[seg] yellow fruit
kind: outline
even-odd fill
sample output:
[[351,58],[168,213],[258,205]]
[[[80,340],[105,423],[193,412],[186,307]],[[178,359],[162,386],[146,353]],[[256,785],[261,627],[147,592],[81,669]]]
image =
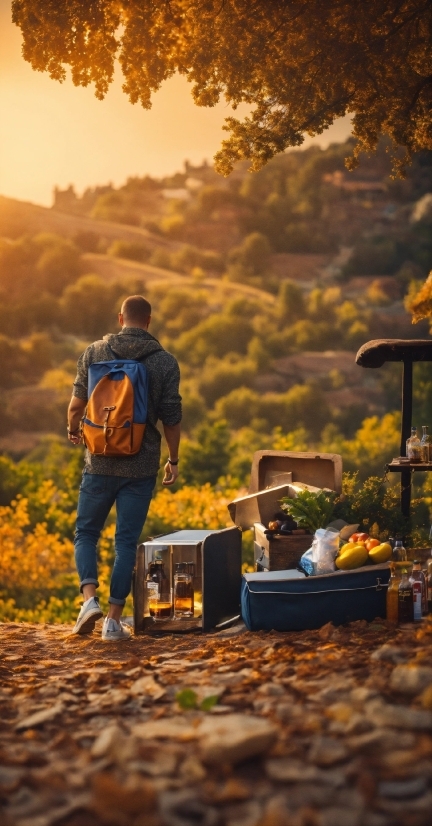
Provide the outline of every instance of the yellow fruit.
[[361,566],[368,560],[368,553],[364,546],[365,545],[351,545],[351,549],[338,556],[335,561],[336,567],[342,570],[350,570]]
[[388,543],[382,543],[370,550],[368,555],[371,562],[376,564],[383,563],[387,561],[391,558],[392,552],[392,546]]
[[357,547],[364,548],[366,543],[362,542],[347,542],[349,543],[345,543],[340,549],[339,552],[339,556],[341,556],[345,554],[345,553],[352,552],[354,548],[359,548]]

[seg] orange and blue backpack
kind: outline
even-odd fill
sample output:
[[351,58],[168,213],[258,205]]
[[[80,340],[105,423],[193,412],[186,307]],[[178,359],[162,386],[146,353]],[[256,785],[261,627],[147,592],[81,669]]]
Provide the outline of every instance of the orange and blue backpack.
[[148,374],[145,365],[139,360],[117,358],[115,352],[108,346],[114,356],[113,360],[96,362],[89,366],[88,375],[88,401],[85,415],[82,421],[82,436],[86,447],[92,455],[119,456],[126,456],[138,453],[142,444],[146,425],[148,401]]

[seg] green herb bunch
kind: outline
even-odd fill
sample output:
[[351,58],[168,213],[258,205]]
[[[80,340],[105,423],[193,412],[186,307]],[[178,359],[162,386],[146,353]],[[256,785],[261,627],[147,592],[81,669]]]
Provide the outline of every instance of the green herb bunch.
[[285,497],[280,500],[281,509],[288,514],[297,522],[298,526],[307,529],[313,533],[319,528],[325,528],[334,517],[334,510],[337,494],[330,491],[323,490],[318,493],[314,493],[306,490],[300,492],[295,499]]
[[398,487],[390,486],[381,478],[372,476],[362,482],[356,473],[344,473],[343,478],[343,491],[341,495],[325,490],[315,493],[305,490],[300,492],[294,500],[286,497],[280,500],[281,509],[295,520],[299,526],[313,532],[320,528],[324,528],[334,519],[342,519],[349,524],[359,524],[361,529],[382,541],[392,534],[399,533],[405,536],[412,545],[423,546],[426,540],[425,526],[429,527],[429,515],[426,503],[421,499],[413,499],[411,503],[411,518],[407,519],[400,513],[400,496]]

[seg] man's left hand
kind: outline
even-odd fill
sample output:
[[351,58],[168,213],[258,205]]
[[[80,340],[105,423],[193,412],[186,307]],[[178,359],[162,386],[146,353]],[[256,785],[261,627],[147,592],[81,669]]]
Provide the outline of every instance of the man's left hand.
[[170,486],[174,484],[178,477],[179,473],[178,466],[176,465],[171,465],[169,460],[164,467],[164,477],[162,482],[163,486]]

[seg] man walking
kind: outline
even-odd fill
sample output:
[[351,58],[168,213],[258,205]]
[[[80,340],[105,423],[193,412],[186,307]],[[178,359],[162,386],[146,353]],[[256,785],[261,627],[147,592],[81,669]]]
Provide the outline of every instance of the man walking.
[[161,421],[169,452],[169,459],[165,466],[164,485],[172,485],[178,477],[178,454],[180,438],[181,400],[179,393],[180,372],[176,359],[164,349],[148,331],[151,315],[151,306],[143,296],[130,296],[124,302],[119,313],[120,333],[107,335],[89,346],[78,360],[77,373],[68,410],[68,438],[75,446],[82,441],[80,423],[86,410],[89,396],[89,368],[93,363],[121,359],[135,359],[145,365],[149,381],[147,422],[141,447],[134,455],[109,456],[92,454],[86,449],[82,482],[80,486],[75,535],[75,556],[84,602],[73,630],[74,634],[86,634],[93,631],[96,621],[103,616],[96,594],[98,585],[97,570],[97,545],[101,532],[112,506],[116,504],[115,558],[110,585],[109,610],[102,627],[102,640],[121,640],[130,638],[131,632],[120,620],[124,605],[130,590],[137,545],[148,511],[160,464],[161,436],[155,424]]

